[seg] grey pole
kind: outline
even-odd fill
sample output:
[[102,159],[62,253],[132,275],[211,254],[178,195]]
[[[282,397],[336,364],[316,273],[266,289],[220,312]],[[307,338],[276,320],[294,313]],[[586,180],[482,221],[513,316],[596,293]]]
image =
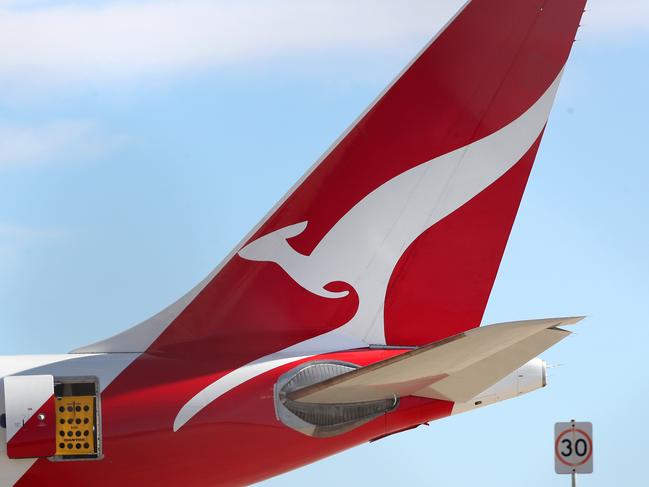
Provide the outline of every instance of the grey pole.
[[[571,477],[571,485],[572,487],[576,487],[576,475],[574,467],[572,470]],[[572,426],[573,432],[573,442],[574,440],[575,419],[571,419]]]

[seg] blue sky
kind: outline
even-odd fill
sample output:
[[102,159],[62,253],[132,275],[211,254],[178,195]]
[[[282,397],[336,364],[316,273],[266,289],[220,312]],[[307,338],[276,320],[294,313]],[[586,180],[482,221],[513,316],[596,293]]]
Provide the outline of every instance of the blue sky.
[[[348,125],[460,5],[459,1],[318,0],[112,1],[0,0],[0,289],[0,354],[64,352],[123,330],[160,310],[203,278]],[[595,475],[579,477],[579,486],[637,485],[648,435],[649,367],[645,359],[649,330],[645,324],[649,303],[649,210],[647,138],[649,131],[649,4],[644,0],[591,0],[486,312],[484,323],[577,314],[589,315],[571,337],[543,355],[551,365],[550,387],[524,397],[445,420],[350,451],[270,481],[266,485],[393,484],[408,482],[418,485],[566,485],[570,479],[553,474],[551,439],[554,422],[573,418],[594,421]]]

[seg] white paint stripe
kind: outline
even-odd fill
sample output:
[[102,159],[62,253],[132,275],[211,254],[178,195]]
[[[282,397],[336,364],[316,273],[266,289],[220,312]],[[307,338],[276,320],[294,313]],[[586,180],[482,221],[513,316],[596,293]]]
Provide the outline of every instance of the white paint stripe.
[[326,333],[284,349],[251,362],[223,376],[208,386],[193,397],[180,409],[174,421],[173,429],[175,433],[200,411],[219,397],[243,383],[251,379],[276,368],[296,361],[325,353],[366,347],[367,344],[357,339],[353,339],[335,330],[332,332]]
[[257,376],[281,366],[310,356],[287,357],[281,354],[273,354],[247,364],[225,375],[201,391],[188,402],[184,405],[175,418],[173,427],[174,433],[194,416],[217,398],[241,384]]

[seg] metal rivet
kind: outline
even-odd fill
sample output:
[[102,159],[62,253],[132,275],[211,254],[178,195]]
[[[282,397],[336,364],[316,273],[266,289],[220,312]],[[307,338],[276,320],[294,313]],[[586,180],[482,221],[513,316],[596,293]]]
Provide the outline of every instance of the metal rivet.
[[37,417],[39,421],[44,421],[46,417],[45,414],[41,413],[39,413]]

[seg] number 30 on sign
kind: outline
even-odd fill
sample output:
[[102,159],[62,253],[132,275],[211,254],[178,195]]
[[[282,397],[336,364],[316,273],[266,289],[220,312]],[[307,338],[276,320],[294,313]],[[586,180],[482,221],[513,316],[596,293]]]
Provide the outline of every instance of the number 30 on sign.
[[578,422],[573,421],[565,422],[555,423],[554,453],[555,459],[555,472],[559,474],[568,474],[577,473],[584,474],[593,472],[593,444],[592,423],[588,422]]

